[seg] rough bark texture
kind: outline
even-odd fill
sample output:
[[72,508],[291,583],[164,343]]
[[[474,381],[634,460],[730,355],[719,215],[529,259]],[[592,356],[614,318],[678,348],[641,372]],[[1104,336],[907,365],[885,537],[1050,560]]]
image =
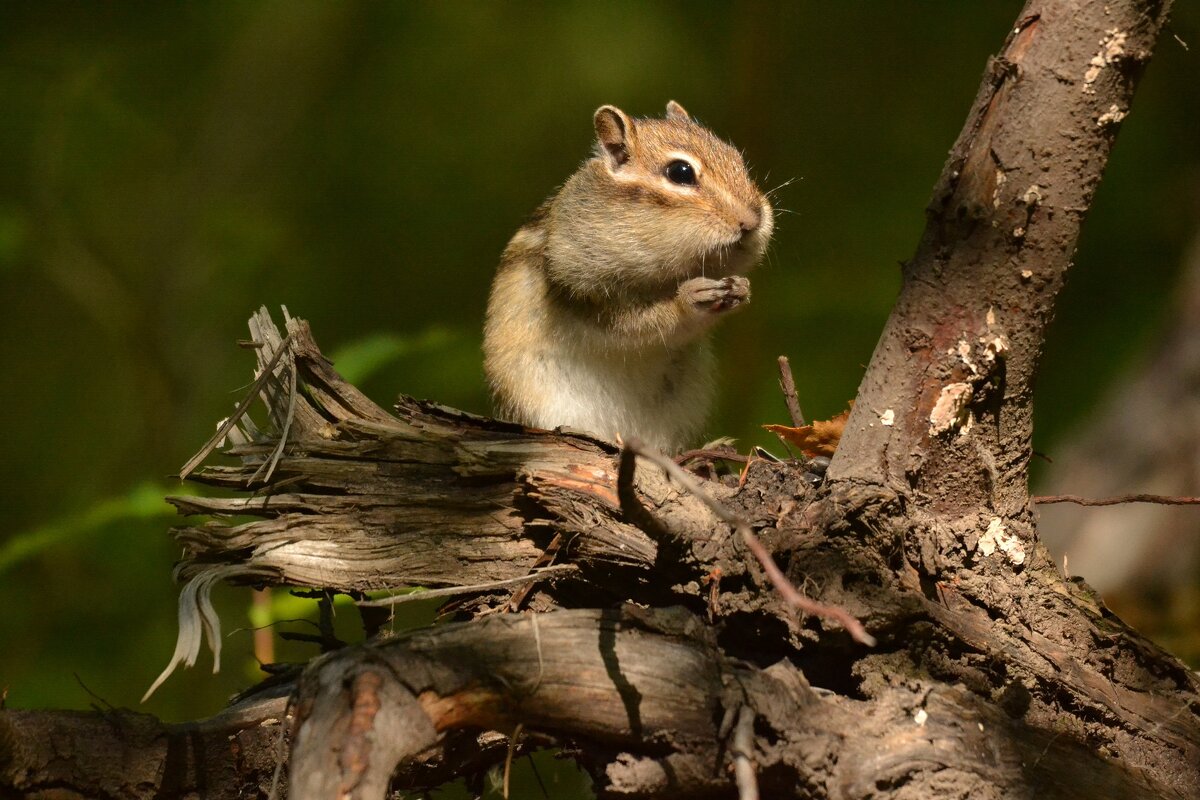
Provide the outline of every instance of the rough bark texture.
[[267,690],[257,698],[232,705],[214,718],[178,725],[168,725],[149,715],[118,709],[99,712],[6,710],[0,713],[0,797],[79,798],[205,797],[214,800],[268,795],[283,743],[281,731],[287,699]]
[[[295,684],[289,771],[293,797],[381,797],[388,787],[424,787],[501,760],[500,735],[527,728],[526,746],[555,743],[589,769],[603,797],[735,796],[735,763],[753,762],[763,796],[805,798],[1194,797],[1200,795],[1200,681],[1181,664],[1109,615],[1085,584],[1062,579],[1038,542],[1026,490],[1033,378],[1047,321],[1121,117],[1164,21],[1165,6],[1154,2],[1071,3],[1031,2],[988,71],[966,127],[935,190],[927,227],[825,483],[815,488],[801,465],[752,460],[742,480],[709,480],[704,489],[748,521],[798,587],[858,616],[880,643],[869,651],[830,622],[799,618],[775,596],[754,558],[704,504],[644,464],[622,485],[616,447],[587,437],[531,430],[405,399],[388,415],[339,378],[298,319],[280,336],[263,311],[251,323],[259,360],[258,391],[272,415],[263,431],[240,415],[226,426],[234,466],[206,467],[195,478],[239,492],[234,498],[175,498],[182,512],[214,515],[214,520],[174,531],[184,548],[183,634],[177,661],[194,659],[212,580],[325,587],[350,592],[415,585],[460,586],[528,578],[526,585],[474,592],[456,606],[457,622],[338,650],[311,662]],[[7,712],[2,783],[28,795],[43,771],[45,750],[15,743],[48,717]],[[183,793],[150,778],[134,796]],[[216,794],[240,779],[261,793],[262,773],[226,777]],[[84,764],[103,752],[94,740],[72,760]],[[550,564],[573,564],[575,571],[535,575]],[[753,718],[751,747],[734,729]]]

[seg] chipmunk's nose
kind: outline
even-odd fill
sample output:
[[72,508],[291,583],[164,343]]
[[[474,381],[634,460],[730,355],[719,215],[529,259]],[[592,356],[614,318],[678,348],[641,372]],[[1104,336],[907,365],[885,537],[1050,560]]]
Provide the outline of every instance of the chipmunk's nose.
[[760,208],[746,208],[741,211],[739,218],[739,226],[743,234],[747,234],[752,232],[759,228],[762,223],[762,212]]

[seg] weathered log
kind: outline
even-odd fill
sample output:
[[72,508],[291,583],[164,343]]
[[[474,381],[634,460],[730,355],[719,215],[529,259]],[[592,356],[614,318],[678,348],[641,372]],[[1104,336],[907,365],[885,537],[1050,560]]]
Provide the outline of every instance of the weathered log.
[[[333,654],[310,665],[301,693],[299,729],[309,731],[292,754],[303,796],[377,796],[395,764],[412,764],[456,729],[511,729],[519,722],[580,752],[606,796],[648,796],[684,791],[721,794],[732,790],[728,742],[719,722],[745,704],[763,721],[779,717],[779,696],[789,711],[755,754],[765,785],[828,796],[862,796],[870,786],[951,782],[975,792],[996,784],[1029,787],[1049,796],[1187,796],[1197,730],[1186,700],[1196,683],[1182,666],[1111,619],[1087,590],[1031,566],[994,582],[1087,629],[1094,642],[1110,642],[1111,671],[1090,665],[1061,642],[1021,626],[1019,612],[998,623],[946,581],[924,586],[915,566],[903,558],[901,498],[878,487],[832,482],[820,496],[794,466],[753,462],[742,488],[708,485],[749,519],[775,551],[787,555],[797,583],[822,586],[822,598],[845,604],[864,619],[882,643],[876,655],[854,647],[840,631],[800,625],[773,595],[733,538],[695,499],[655,482],[656,472],[642,469],[649,491],[637,494],[671,537],[654,542],[622,520],[614,448],[568,435],[495,430],[495,423],[426,405],[402,401],[397,428],[443,433],[457,425],[471,441],[470,469],[447,469],[438,485],[443,496],[483,475],[508,481],[511,509],[555,558],[577,561],[581,573],[538,593],[539,607],[577,604],[598,594],[679,603],[714,622],[710,631],[681,609],[669,620],[693,637],[683,652],[649,609],[632,622],[585,611],[538,616],[491,617]],[[603,666],[601,634],[607,624],[613,648],[634,629],[639,641],[619,663],[638,679],[687,685],[692,694],[670,723],[646,729],[637,722],[672,694],[640,687],[624,670],[611,674],[606,697],[582,677]],[[321,463],[320,440],[296,439],[276,469],[289,499],[302,495],[309,478],[296,472],[311,464],[322,489],[304,502],[359,509]],[[596,546],[549,547],[551,533],[567,530],[574,539],[616,543],[635,533],[648,542],[641,560],[593,559]],[[1085,744],[1103,731],[1118,745],[1159,761],[1130,772],[1100,758]],[[301,373],[322,362],[303,322],[292,320],[289,335]],[[238,445],[245,488],[272,449],[272,441]],[[1049,690],[1084,702],[1088,720],[1047,705]],[[817,698],[805,689],[783,692],[775,683],[783,673],[788,686],[820,685],[842,691]],[[833,766],[797,769],[815,753],[838,753]],[[513,453],[536,454],[528,463],[553,465],[544,473],[514,466]],[[324,376],[325,402],[342,406],[335,376]],[[324,431],[361,436],[359,422],[347,418]],[[573,680],[560,660],[592,658]],[[530,674],[556,675],[530,697]],[[705,592],[701,580],[723,569],[716,593]],[[513,597],[505,592],[479,608],[505,608]],[[741,694],[730,701],[729,675],[737,673]],[[646,579],[652,570],[676,582],[657,586]],[[859,741],[888,741],[888,757]],[[320,513],[299,517],[292,525],[321,524]],[[398,481],[396,505],[414,502]],[[662,564],[657,549],[673,549],[674,563]],[[253,567],[251,548],[232,551]],[[708,665],[708,672],[684,669],[693,662]],[[561,460],[546,457],[546,447],[558,448]],[[929,747],[941,755],[931,770]]]

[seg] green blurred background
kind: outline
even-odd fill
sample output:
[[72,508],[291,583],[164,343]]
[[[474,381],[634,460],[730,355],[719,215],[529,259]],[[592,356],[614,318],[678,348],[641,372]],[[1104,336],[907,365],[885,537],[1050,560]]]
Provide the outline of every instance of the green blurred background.
[[[914,3],[299,3],[9,3],[0,8],[0,331],[8,419],[0,462],[0,685],[18,707],[132,706],[168,659],[176,633],[171,511],[160,496],[182,489],[171,476],[230,411],[251,375],[252,357],[234,346],[259,303],[310,319],[318,340],[380,404],[403,392],[483,413],[488,409],[479,355],[480,329],[491,272],[509,235],[590,150],[593,108],[611,102],[636,115],[657,115],[671,97],[744,150],[766,189],[793,180],[779,193],[780,221],[769,263],[754,275],[754,304],[720,330],[724,392],[710,432],[779,449],[758,424],[786,420],[776,383],[775,356],[790,355],[805,412],[818,418],[836,414],[852,396],[898,287],[898,262],[913,254],[929,193],[974,96],[987,57],[998,49],[1021,4],[945,1]],[[1039,393],[1037,447],[1047,452],[1155,335],[1187,242],[1200,218],[1200,9],[1180,2],[1171,33],[1161,42],[1102,185],[1048,349]],[[255,675],[249,633],[230,633],[221,675],[201,667],[174,676],[144,708],[172,720],[208,715]],[[217,596],[227,631],[247,625],[248,591],[225,588]]]

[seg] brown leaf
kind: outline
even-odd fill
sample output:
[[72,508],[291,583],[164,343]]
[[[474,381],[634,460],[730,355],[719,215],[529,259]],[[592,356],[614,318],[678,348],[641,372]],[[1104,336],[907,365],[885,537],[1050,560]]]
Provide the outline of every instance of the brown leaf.
[[812,424],[798,427],[792,427],[781,425],[763,425],[765,429],[779,436],[789,444],[794,446],[810,457],[823,456],[832,456],[839,442],[850,412],[847,410],[827,421],[814,420]]

